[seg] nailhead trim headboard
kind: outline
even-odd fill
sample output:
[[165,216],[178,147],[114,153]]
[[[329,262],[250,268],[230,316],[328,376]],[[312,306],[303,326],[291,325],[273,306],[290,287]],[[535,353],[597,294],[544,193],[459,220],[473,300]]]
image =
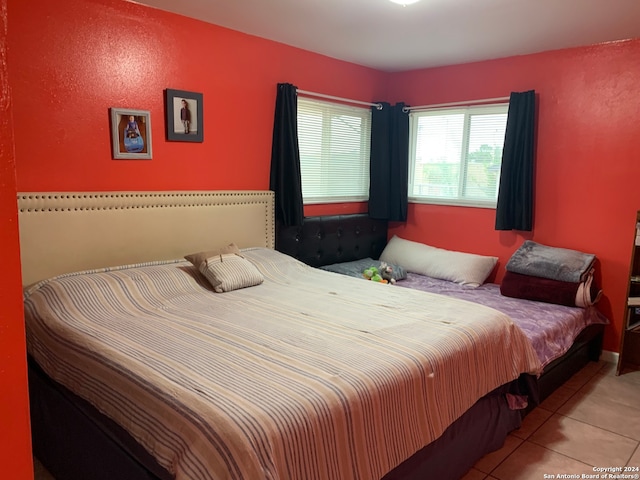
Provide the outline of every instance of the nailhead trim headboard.
[[19,193],[18,198],[19,222],[23,284],[28,285],[55,275],[89,269],[159,260],[176,259],[198,251],[213,249],[234,242],[241,248],[257,246],[271,248],[275,247],[274,193],[270,191],[167,191],[163,192],[57,192]]
[[305,217],[302,227],[285,227],[277,224],[276,231],[276,249],[296,258],[305,263],[315,267],[370,257],[374,259],[378,259],[387,242],[387,221],[372,219],[366,214],[347,214],[345,215],[313,216]]

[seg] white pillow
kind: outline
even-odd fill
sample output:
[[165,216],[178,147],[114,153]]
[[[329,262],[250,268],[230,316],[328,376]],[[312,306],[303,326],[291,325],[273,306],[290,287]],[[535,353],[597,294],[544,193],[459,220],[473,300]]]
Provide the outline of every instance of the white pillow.
[[465,285],[477,287],[482,284],[493,270],[499,258],[447,250],[400,238],[394,235],[381,254],[380,260],[388,263],[397,264],[403,267],[409,272],[416,273]]

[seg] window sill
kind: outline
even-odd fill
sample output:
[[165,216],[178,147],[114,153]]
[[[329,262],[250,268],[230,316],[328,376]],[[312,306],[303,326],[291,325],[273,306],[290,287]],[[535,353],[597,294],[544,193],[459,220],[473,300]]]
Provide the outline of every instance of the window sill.
[[473,208],[496,209],[496,202],[482,202],[470,200],[452,199],[441,199],[418,197],[409,197],[409,203],[418,204],[426,204],[448,206],[469,207]]

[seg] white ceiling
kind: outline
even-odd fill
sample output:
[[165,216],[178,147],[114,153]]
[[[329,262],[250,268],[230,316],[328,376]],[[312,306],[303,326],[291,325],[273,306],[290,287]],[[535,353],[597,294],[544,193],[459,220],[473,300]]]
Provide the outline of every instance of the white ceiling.
[[415,4],[404,6],[385,0],[136,0],[136,2],[339,59],[385,71],[397,71],[462,63],[640,37],[640,0],[422,0]]

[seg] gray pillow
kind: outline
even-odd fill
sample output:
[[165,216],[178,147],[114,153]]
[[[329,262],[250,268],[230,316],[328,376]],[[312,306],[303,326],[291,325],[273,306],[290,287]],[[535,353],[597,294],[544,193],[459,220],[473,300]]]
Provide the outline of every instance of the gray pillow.
[[[319,267],[320,269],[358,278],[363,278],[363,273],[365,269],[372,267],[380,268],[381,261],[368,258],[348,262],[338,263]],[[393,277],[396,281],[401,280],[406,278],[406,272],[401,266],[389,263],[393,269]]]

